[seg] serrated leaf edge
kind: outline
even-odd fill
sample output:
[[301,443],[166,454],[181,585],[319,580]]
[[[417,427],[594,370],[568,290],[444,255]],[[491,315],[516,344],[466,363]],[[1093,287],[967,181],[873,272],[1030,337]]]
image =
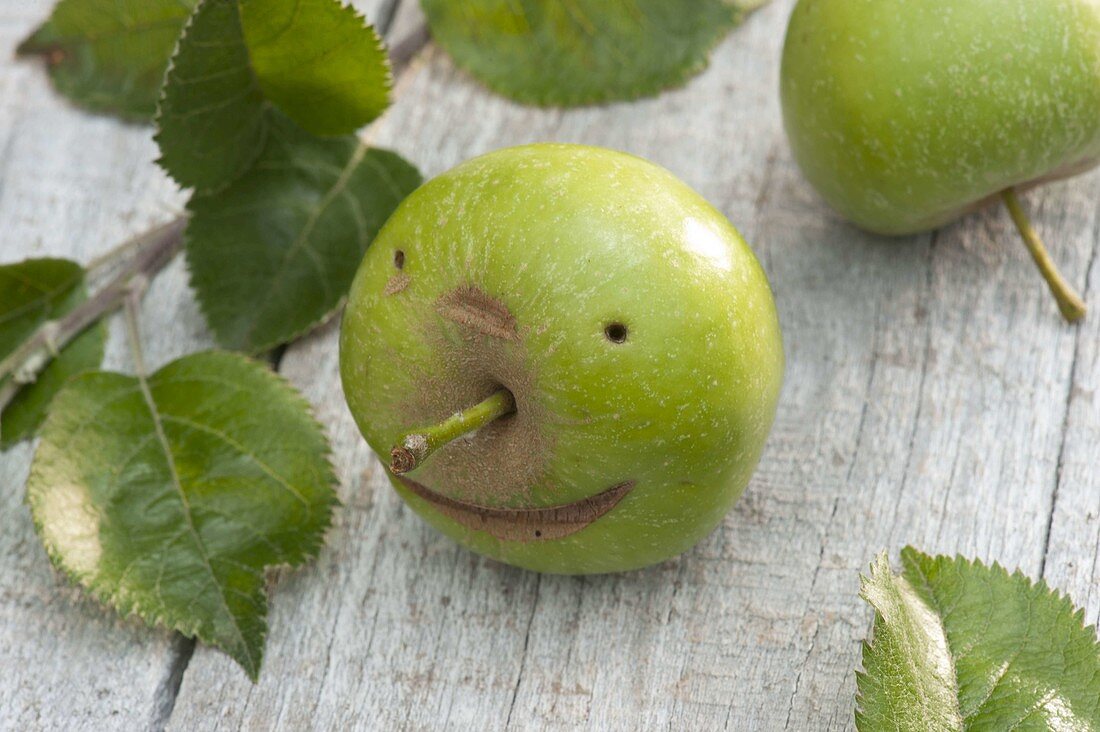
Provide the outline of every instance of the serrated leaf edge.
[[[272,106],[266,98],[261,101],[261,136],[255,152],[247,164],[219,184],[199,188],[185,181],[179,181],[166,165],[162,144],[164,104],[166,100],[168,85],[175,70],[177,57],[183,44],[187,39],[198,14],[207,3],[216,0],[199,0],[185,24],[177,40],[165,71],[157,101],[157,105],[153,120],[154,128],[153,139],[157,146],[159,154],[154,162],[179,185],[185,188],[191,188],[203,194],[213,194],[224,190],[246,174],[253,168],[265,149],[268,141],[269,127],[266,111]],[[249,61],[249,72],[258,89],[262,89]],[[233,0],[234,7],[239,15],[239,2]],[[247,45],[244,41],[242,32],[242,45],[248,54]]]
[[[194,285],[190,243],[191,239],[186,233],[184,252],[192,288],[196,294],[200,310],[222,348],[243,352],[255,357],[286,344],[292,343],[322,327],[340,313],[346,305],[347,294],[342,295],[333,307],[305,325],[290,332],[286,338],[275,339],[256,343],[235,344],[228,341],[223,328],[216,324],[210,313],[208,304],[201,293],[201,289]],[[404,156],[390,149],[371,146],[362,140],[358,140],[358,151],[360,162],[373,151],[387,153],[395,156],[404,164],[415,170],[423,183],[423,176],[418,169],[406,160]],[[366,247],[369,248],[380,231],[381,227]],[[328,196],[328,190],[322,199]]]
[[[1049,586],[1044,578],[1032,579],[1018,568],[1011,572],[996,560],[988,564],[977,558],[968,558],[959,553],[952,555],[928,555],[910,545],[906,545],[900,552],[903,566],[916,572],[917,562],[922,559],[938,562],[945,561],[998,574],[1003,578],[1022,581],[1027,587],[1051,599],[1059,609],[1068,610],[1068,615],[1077,622],[1073,628],[1091,636],[1095,644],[1100,644],[1098,624],[1087,624],[1084,608],[1076,606],[1068,593]],[[874,610],[875,618],[879,617],[879,609],[865,596],[864,585],[874,579],[876,572],[884,570],[892,574],[887,554],[883,550],[870,566],[870,577],[860,574],[860,595]],[[865,671],[858,667],[854,673],[857,683],[855,718],[858,729],[863,716],[863,697],[861,680],[867,677]],[[865,657],[873,647],[873,639],[861,641],[861,657]],[[892,577],[905,579],[900,574]]]
[[[941,620],[933,608],[929,607],[923,596],[914,588],[906,577],[893,574],[886,551],[878,555],[870,567],[869,576],[860,575],[860,597],[874,609],[875,620],[881,619],[887,623],[893,622],[882,603],[878,601],[876,587],[884,583],[889,583],[892,589],[906,601],[918,604],[917,609],[935,621],[938,645],[942,645],[945,668],[938,669],[938,674],[954,691],[956,698],[958,685],[955,662],[946,633]],[[861,726],[864,716],[864,705],[863,682],[867,677],[866,673],[856,670],[857,690],[855,712],[857,727]],[[870,642],[864,641],[862,645],[861,664],[865,666],[867,655],[873,651],[875,644],[874,639]],[[961,713],[957,707],[952,710],[954,716],[961,720]]]
[[[383,81],[384,97],[384,105],[378,114],[365,122],[361,127],[372,123],[383,115],[393,103],[394,78],[392,65],[389,55],[387,45],[375,25],[369,22],[368,18],[355,7],[348,4],[343,0],[330,0],[338,6],[340,10],[348,14],[352,20],[358,21],[361,30],[368,31],[371,38],[371,47],[378,53],[382,60],[384,71]],[[317,137],[326,138],[338,137],[344,135],[354,134],[354,130],[321,135],[317,135],[301,127],[304,131]],[[280,109],[279,111],[298,124],[290,115]],[[258,79],[259,88],[263,89],[263,84]],[[278,105],[271,105],[278,109]],[[237,5],[239,12],[239,1]],[[247,51],[247,42],[245,46]]]
[[[36,533],[54,568],[70,582],[81,587],[103,606],[112,608],[123,618],[137,617],[149,626],[174,631],[221,649],[237,661],[253,683],[258,681],[269,629],[267,617],[271,601],[263,581],[267,573],[286,567],[297,569],[315,559],[324,545],[325,535],[332,526],[334,512],[341,504],[335,489],[339,483],[333,463],[331,443],[312,406],[290,381],[273,371],[265,364],[237,353],[214,349],[188,354],[171,363],[194,357],[213,355],[239,360],[256,367],[275,388],[283,390],[290,402],[302,409],[306,419],[322,435],[323,448],[319,457],[326,466],[322,479],[330,486],[329,498],[323,505],[317,532],[305,545],[298,562],[268,565],[254,572],[259,580],[257,621],[260,627],[260,643],[256,657],[247,663],[215,639],[205,637],[200,631],[200,623],[170,612],[158,612],[94,582],[87,574],[69,566],[53,544],[47,540],[44,528],[27,492],[23,501],[28,507]],[[93,375],[109,374],[137,380],[137,376],[105,371],[89,371],[76,376],[59,392],[58,397],[75,382]],[[35,463],[32,459],[32,476]]]
[[[954,555],[928,555],[911,546],[905,546],[900,553],[904,565],[909,566],[909,563],[921,558],[937,561],[945,561],[958,563],[992,572],[1006,578],[1023,581],[1030,589],[1036,589],[1070,611],[1070,615],[1079,619],[1081,624],[1079,628],[1075,626],[1074,630],[1091,631],[1093,635],[1098,635],[1098,626],[1094,624],[1087,624],[1084,608],[1076,606],[1071,596],[1066,592],[1050,586],[1044,578],[1033,579],[1018,568],[1011,571],[995,560],[989,564],[978,558],[968,558],[958,553]],[[1096,641],[1100,645],[1100,636]]]
[[[243,166],[232,176],[217,185],[198,188],[177,179],[165,165],[161,144],[163,109],[169,82],[175,69],[177,56],[191,29],[196,16],[209,0],[199,0],[184,26],[169,59],[162,82],[153,122],[155,127],[154,138],[160,154],[154,162],[179,184],[185,188],[190,187],[204,194],[216,193],[224,190],[252,170],[266,148],[270,129],[266,116],[269,109],[277,109],[297,125],[296,121],[268,99],[265,91],[261,106],[261,139],[248,164]],[[331,0],[358,22],[361,28],[370,34],[372,48],[382,57],[384,70],[383,83],[385,102],[380,112],[374,117],[366,121],[365,125],[372,123],[383,115],[393,103],[394,75],[386,44],[374,25],[354,7],[346,4],[341,0]],[[251,51],[244,37],[239,0],[232,0],[242,26],[241,42],[249,61],[249,72],[257,88],[263,91],[263,84],[256,74],[251,61]],[[348,132],[314,137],[331,138],[353,133]],[[312,134],[303,128],[307,134]]]

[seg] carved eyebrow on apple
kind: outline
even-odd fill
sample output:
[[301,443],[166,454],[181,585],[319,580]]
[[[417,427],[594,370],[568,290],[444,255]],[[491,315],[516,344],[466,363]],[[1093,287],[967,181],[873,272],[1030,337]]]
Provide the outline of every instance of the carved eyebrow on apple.
[[436,309],[441,317],[485,335],[504,340],[516,341],[520,338],[516,319],[506,305],[473,285],[463,285],[441,296],[436,302]]

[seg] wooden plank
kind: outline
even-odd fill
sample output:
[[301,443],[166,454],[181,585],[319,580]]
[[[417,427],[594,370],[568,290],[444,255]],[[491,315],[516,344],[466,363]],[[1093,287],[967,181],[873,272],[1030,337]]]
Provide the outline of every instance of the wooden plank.
[[[318,564],[281,579],[274,593],[266,667],[256,687],[219,652],[199,648],[187,669],[171,723],[177,729],[363,726],[378,728],[851,728],[854,666],[871,617],[856,595],[859,573],[878,550],[904,545],[996,559],[1062,586],[1096,619],[1100,610],[1100,493],[1096,467],[1100,462],[1100,318],[1075,331],[1060,324],[1003,212],[989,211],[934,235],[894,243],[865,235],[837,221],[802,181],[787,152],[775,97],[778,52],[792,0],[776,0],[719,48],[711,69],[685,89],[637,103],[563,112],[522,108],[485,92],[436,50],[403,89],[397,107],[370,133],[433,175],[478,152],[543,138],[600,144],[636,152],[671,168],[723,210],[755,245],[776,289],[788,345],[788,379],[774,436],[751,488],[719,530],[686,556],[641,573],[580,579],[531,575],[476,558],[429,530],[396,499],[347,414],[339,388],[334,326],[289,349],[282,370],[307,393],[333,438],[344,503]],[[156,726],[171,709],[174,685],[190,654],[167,634],[114,618],[53,577],[20,499],[30,450],[25,446],[0,457],[0,556],[0,727],[87,728]],[[0,262],[46,254],[86,259],[163,217],[183,199],[149,161],[156,155],[147,131],[74,112],[53,95],[36,65],[0,66]],[[1096,267],[1098,174],[1029,194],[1026,201],[1066,270],[1100,300],[1100,267]],[[142,315],[148,357],[153,365],[211,344],[178,263],[155,282]],[[47,11],[49,3],[0,3],[0,53],[10,49]],[[130,369],[121,329],[113,323],[108,365]],[[420,13],[408,0],[398,9],[393,29],[414,29]],[[391,17],[392,3],[382,2],[376,16]]]
[[1070,201],[1077,218],[1074,229],[1093,242],[1093,252],[1088,264],[1087,297],[1094,308],[1077,333],[1072,385],[1066,395],[1068,406],[1056,491],[1044,565],[1044,577],[1051,585],[1069,593],[1076,601],[1085,605],[1087,622],[1095,624],[1100,620],[1100,316],[1100,211],[1097,204],[1100,199],[1100,180],[1094,174],[1086,181],[1063,185],[1048,205],[1053,206]]
[[[901,313],[880,312],[885,325],[874,348],[874,364],[860,440],[846,485],[822,543],[821,563],[806,604],[811,617],[807,655],[799,670],[798,692],[791,698],[789,728],[849,723],[859,639],[867,635],[869,616],[856,597],[856,571],[880,549],[912,544],[926,551],[982,557],[1037,576],[1042,573],[1046,526],[1055,485],[1075,331],[1060,323],[1015,240],[1005,213],[993,209],[940,232],[930,247],[926,289]],[[1036,220],[1058,247],[1069,271],[1084,272],[1083,262],[1094,243],[1089,230],[1079,227],[1083,197],[1067,196],[1066,186],[1053,186],[1028,198],[1029,204],[1043,203]],[[1073,185],[1092,189],[1100,180],[1095,175]],[[895,385],[909,381],[910,389],[901,390]]]
[[[0,618],[0,729],[139,729],[162,726],[175,692],[181,660],[190,649],[165,630],[150,630],[137,620],[122,620],[73,589],[52,570],[23,501],[23,486],[32,454],[32,445],[21,445],[0,457]],[[35,256],[60,256],[86,262],[153,224],[170,219],[184,200],[153,162],[157,154],[148,129],[78,112],[53,92],[40,63],[8,61],[0,66],[0,219],[3,223],[0,262]],[[142,327],[147,360],[154,367],[184,353],[211,345],[201,317],[189,294],[181,261],[154,283],[143,311]],[[0,7],[0,58],[13,59],[15,46],[50,12],[51,1],[4,0]],[[111,322],[106,368],[129,371],[132,365],[120,321]]]
[[[531,575],[473,557],[434,533],[400,505],[356,432],[339,393],[334,327],[291,347],[281,367],[310,397],[333,437],[345,504],[318,566],[279,586],[264,677],[254,688],[221,655],[199,648],[185,678],[173,727],[366,726],[381,728],[608,728],[849,729],[852,723],[855,668],[871,614],[857,597],[858,575],[878,551],[912,543],[927,551],[962,552],[1040,573],[1076,356],[1076,388],[1065,455],[1079,475],[1061,485],[1052,549],[1080,541],[1086,557],[1096,549],[1096,511],[1079,527],[1071,494],[1096,503],[1096,319],[1081,333],[1062,325],[1003,212],[992,209],[933,235],[892,242],[857,232],[824,207],[797,172],[783,138],[776,96],[778,55],[792,0],[779,1],[759,12],[716,51],[712,68],[685,88],[653,100],[566,112],[523,108],[487,93],[435,50],[372,136],[434,174],[487,149],[536,140],[580,141],[628,150],[668,166],[725,211],[755,245],[774,283],[788,345],[788,377],[777,425],[762,465],[748,492],[718,531],[681,559],[629,575],[578,579]],[[1095,248],[1095,203],[1100,177],[1094,174],[1026,197],[1068,273],[1084,273]],[[1095,560],[1074,593],[1095,618],[1100,597],[1082,590],[1097,576]]]

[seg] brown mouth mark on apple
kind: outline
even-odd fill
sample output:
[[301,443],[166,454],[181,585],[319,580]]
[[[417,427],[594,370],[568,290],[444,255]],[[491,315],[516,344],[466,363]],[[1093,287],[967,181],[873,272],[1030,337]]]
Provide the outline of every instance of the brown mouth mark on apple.
[[485,532],[501,540],[525,542],[555,540],[575,534],[610,512],[637,485],[635,480],[625,481],[594,495],[568,504],[537,508],[496,508],[458,500],[439,494],[421,483],[397,474],[400,483],[414,494],[429,503],[443,515],[468,528]]

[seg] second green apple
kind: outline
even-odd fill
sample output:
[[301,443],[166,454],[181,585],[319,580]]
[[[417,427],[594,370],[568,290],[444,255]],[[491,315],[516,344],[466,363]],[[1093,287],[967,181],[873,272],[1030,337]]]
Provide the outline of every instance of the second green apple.
[[809,180],[832,206],[855,223],[878,234],[908,234],[936,228],[1003,196],[1070,320],[1083,315],[1083,307],[1056,271],[1020,211],[1014,190],[1085,171],[1100,161],[1100,3],[1090,0],[800,0],[791,19],[783,53],[781,91],[785,123],[796,159]]
[[366,439],[390,466],[389,480],[411,507],[439,529],[474,551],[529,569],[570,574],[622,571],[658,562],[686,550],[715,527],[744,489],[755,467],[774,417],[783,368],[782,342],[770,288],[757,259],[725,217],[668,172],[639,158],[599,148],[570,145],[534,145],[501,150],[465,163],[427,183],[403,202],[371,246],[354,281],[342,327],[340,360],[345,397]]

